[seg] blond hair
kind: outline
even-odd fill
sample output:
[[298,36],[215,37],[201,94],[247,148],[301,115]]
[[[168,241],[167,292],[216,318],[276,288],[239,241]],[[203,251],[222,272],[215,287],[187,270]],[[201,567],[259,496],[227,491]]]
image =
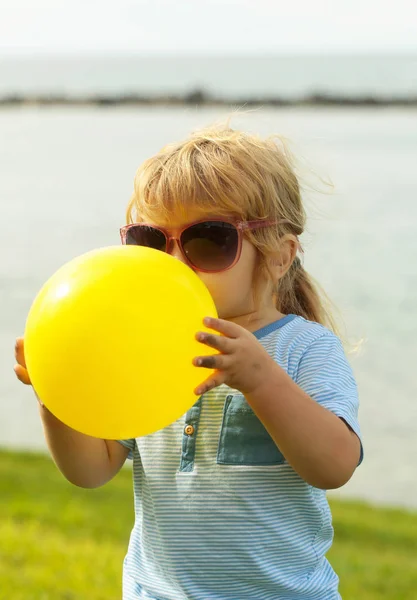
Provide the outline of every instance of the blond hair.
[[[127,223],[142,222],[162,215],[166,217],[173,213],[186,216],[189,207],[215,212],[219,216],[232,216],[244,220],[258,220],[265,219],[285,222],[266,228],[253,230],[245,234],[258,250],[262,268],[258,272],[271,276],[264,257],[279,252],[281,239],[286,234],[301,235],[305,229],[306,217],[299,184],[288,147],[280,138],[263,138],[228,128],[213,127],[197,131],[184,141],[167,145],[159,153],[145,161],[137,171],[134,182],[134,192],[127,209]],[[304,268],[297,256],[286,274],[277,282],[273,282],[277,308],[283,314],[295,314],[324,325],[336,332],[337,328],[329,309],[329,302],[324,293]]]

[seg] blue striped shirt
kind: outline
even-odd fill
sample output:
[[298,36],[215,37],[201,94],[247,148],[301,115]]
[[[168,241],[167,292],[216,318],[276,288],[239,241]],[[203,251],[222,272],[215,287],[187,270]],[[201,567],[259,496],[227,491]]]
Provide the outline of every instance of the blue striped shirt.
[[[306,483],[289,465],[239,391],[223,385],[201,397],[185,416],[164,429],[144,437],[120,442],[130,449],[133,462],[135,505],[135,522],[124,564],[123,579],[123,600],[339,600],[338,578],[325,556],[333,540],[332,519],[325,492]],[[306,393],[323,406],[345,420],[359,437],[357,386],[339,338],[323,326],[294,315],[289,315],[254,333],[259,341],[273,358]]]

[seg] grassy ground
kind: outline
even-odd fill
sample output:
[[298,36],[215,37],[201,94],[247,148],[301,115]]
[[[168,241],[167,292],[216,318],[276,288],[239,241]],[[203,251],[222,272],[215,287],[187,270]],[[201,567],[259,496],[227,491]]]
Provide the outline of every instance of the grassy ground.
[[[67,483],[47,456],[1,451],[0,456],[0,600],[120,600],[122,561],[126,551],[129,533],[133,523],[133,503],[130,470],[123,470],[113,482],[99,490],[82,490]],[[329,555],[329,559],[341,578],[341,591],[344,600],[415,600],[417,587],[417,514],[404,511],[376,508],[360,503],[332,501],[335,532],[335,542]]]

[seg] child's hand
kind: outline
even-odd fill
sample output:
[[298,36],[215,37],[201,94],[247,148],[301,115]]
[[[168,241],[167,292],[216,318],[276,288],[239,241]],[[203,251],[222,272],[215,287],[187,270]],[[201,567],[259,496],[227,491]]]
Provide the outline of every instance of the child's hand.
[[218,335],[202,332],[197,333],[196,339],[210,347],[219,350],[221,354],[210,356],[195,357],[193,364],[198,367],[202,367],[217,370],[207,380],[195,389],[196,395],[201,395],[223,383],[246,394],[253,393],[265,380],[271,370],[276,368],[276,364],[253,334],[236,324],[222,319],[206,318],[203,323],[208,327],[222,334]]
[[24,339],[20,337],[16,339],[15,348],[15,358],[17,362],[14,368],[16,375],[21,382],[27,385],[31,385],[31,381],[27,370],[24,353]]

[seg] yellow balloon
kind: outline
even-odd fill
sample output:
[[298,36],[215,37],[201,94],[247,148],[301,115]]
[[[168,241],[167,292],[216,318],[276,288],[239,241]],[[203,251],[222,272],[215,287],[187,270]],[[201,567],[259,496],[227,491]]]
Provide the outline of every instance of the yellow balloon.
[[28,371],[34,388],[42,401],[55,416],[70,427],[91,436],[107,439],[122,439],[143,436],[163,428],[180,418],[197,400],[193,390],[212,372],[192,366],[194,356],[217,353],[195,340],[196,331],[205,330],[202,321],[205,316],[217,316],[215,305],[205,285],[189,267],[167,254],[150,248],[131,246],[118,246],[95,250],[78,257],[61,267],[44,285],[35,299],[28,315],[25,332],[25,355]]

